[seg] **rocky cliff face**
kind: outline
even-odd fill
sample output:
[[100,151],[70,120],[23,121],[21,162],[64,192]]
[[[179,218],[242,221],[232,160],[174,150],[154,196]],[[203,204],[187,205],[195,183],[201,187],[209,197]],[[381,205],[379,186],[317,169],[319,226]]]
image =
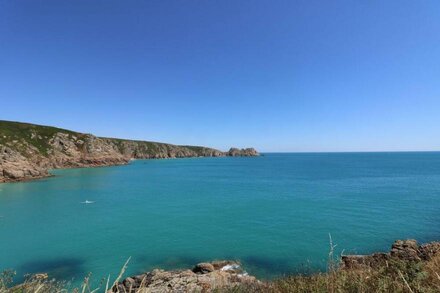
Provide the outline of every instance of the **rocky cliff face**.
[[[34,158],[30,158],[26,157],[19,152],[15,150],[8,146],[0,145],[0,182],[6,182],[11,181],[18,180],[22,178],[39,178],[49,176],[48,170],[35,162],[39,159],[36,153]],[[31,148],[27,151],[31,152],[33,150]]]
[[259,154],[253,149],[246,149],[240,150],[232,148],[229,152],[223,152],[210,148],[195,146],[181,146],[155,142],[127,140],[108,138],[102,138],[89,134],[85,134],[57,128],[16,122],[0,121],[0,182],[10,182],[27,180],[51,176],[47,170],[57,168],[90,167],[127,164],[132,159],[167,158],[200,157],[241,156],[255,156]]

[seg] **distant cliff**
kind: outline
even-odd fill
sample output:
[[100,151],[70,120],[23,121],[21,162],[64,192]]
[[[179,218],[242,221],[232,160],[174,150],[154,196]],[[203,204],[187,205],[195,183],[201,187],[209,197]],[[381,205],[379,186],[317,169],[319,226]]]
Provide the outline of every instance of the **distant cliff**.
[[253,148],[241,149],[231,148],[227,153],[215,149],[197,146],[182,146],[162,143],[98,137],[91,135],[53,127],[6,121],[0,121],[0,182],[10,182],[28,180],[50,176],[48,170],[58,168],[91,167],[127,164],[132,159],[169,158],[200,157],[243,156],[259,156],[258,152]]

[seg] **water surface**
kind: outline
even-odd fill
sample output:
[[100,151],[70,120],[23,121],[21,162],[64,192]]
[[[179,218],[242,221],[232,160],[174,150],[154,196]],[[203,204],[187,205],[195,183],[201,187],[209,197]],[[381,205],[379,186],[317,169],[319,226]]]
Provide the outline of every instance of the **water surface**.
[[[27,272],[50,272],[54,277],[82,279],[89,271],[98,279],[109,274],[116,275],[127,258],[132,257],[127,275],[159,267],[168,269],[192,266],[197,262],[218,259],[236,259],[241,261],[249,272],[263,278],[270,278],[291,272],[324,269],[328,252],[330,232],[339,252],[352,253],[368,253],[387,250],[395,239],[414,238],[422,242],[440,239],[440,153],[300,153],[294,154],[269,154],[256,158],[205,158],[158,160],[137,160],[126,166],[62,170],[53,171],[56,177],[31,182],[0,185],[0,269],[13,268],[20,274]],[[80,204],[85,200],[96,201],[90,205]]]

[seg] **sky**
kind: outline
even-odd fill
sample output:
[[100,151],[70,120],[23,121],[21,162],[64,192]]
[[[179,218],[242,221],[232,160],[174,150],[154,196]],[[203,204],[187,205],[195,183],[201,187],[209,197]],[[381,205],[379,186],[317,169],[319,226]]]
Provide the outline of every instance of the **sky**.
[[254,147],[263,152],[342,151],[399,151],[440,150],[440,1],[376,0],[363,1],[321,0],[252,1],[224,0],[193,1],[141,0],[0,0],[0,120],[10,120],[55,126],[102,136],[210,146],[224,150],[230,147]]

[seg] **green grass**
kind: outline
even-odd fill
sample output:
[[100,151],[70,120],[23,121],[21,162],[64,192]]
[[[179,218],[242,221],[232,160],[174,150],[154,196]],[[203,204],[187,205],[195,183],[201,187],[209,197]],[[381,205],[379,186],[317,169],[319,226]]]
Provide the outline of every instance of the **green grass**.
[[69,135],[74,135],[78,137],[82,136],[82,134],[67,130],[54,127],[37,125],[25,123],[6,121],[0,120],[0,144],[6,145],[9,143],[13,143],[19,146],[16,146],[21,153],[24,153],[24,149],[20,149],[20,143],[24,141],[25,142],[37,148],[40,153],[45,156],[48,154],[48,150],[51,148],[48,142],[49,139],[59,132],[65,133]]
[[210,148],[208,148],[200,146],[193,146],[183,145],[180,147],[184,147],[193,151],[200,154],[201,153],[206,150]]

